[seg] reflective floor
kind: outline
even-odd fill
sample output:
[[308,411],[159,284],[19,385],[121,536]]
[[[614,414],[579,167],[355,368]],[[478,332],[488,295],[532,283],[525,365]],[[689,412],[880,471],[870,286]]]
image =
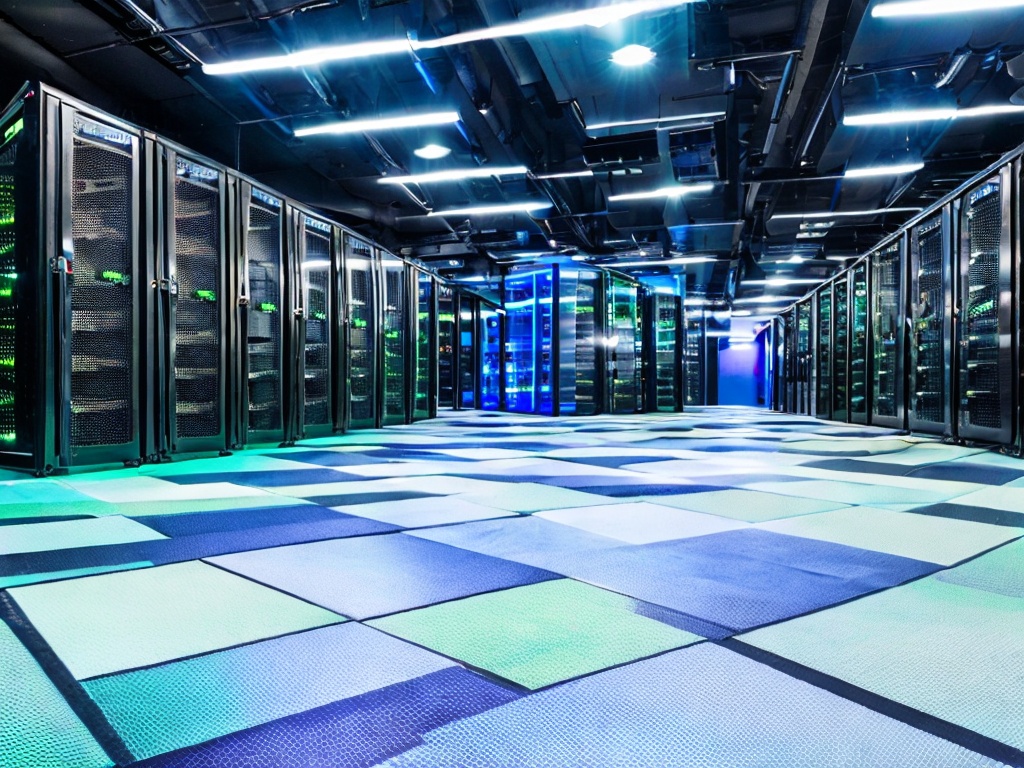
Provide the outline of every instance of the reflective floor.
[[0,481],[0,768],[96,767],[113,765],[349,768],[353,766],[780,766],[1024,766],[1024,516],[1024,461],[916,436],[723,406],[673,414],[562,419],[460,411],[420,424],[303,442],[300,446],[53,479]]

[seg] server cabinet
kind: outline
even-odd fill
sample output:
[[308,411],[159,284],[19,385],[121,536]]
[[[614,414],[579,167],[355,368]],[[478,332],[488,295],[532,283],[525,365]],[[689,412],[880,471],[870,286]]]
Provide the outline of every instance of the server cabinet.
[[339,422],[336,417],[336,398],[334,392],[339,377],[336,352],[339,302],[334,288],[337,284],[337,233],[334,224],[299,209],[292,209],[289,247],[292,257],[290,297],[292,329],[289,351],[293,389],[290,400],[294,405],[292,417],[292,437],[299,438],[330,435]]
[[148,389],[152,410],[145,419],[147,438],[146,454],[224,450],[229,444],[227,393],[231,357],[229,346],[232,303],[229,299],[230,262],[227,250],[228,205],[226,171],[207,161],[201,161],[159,138],[146,140],[149,175],[157,193],[148,195],[151,204],[147,219],[156,260],[154,288],[150,295],[156,326],[155,357],[146,367],[156,379]]
[[150,269],[140,261],[141,212],[140,191],[141,135],[132,128],[42,85],[28,85],[0,117],[0,462],[42,473],[115,462],[135,464],[141,461],[139,351],[143,345],[143,294],[151,281]]
[[644,324],[649,334],[646,343],[648,366],[646,401],[646,411],[681,411],[683,407],[682,400],[682,378],[685,328],[682,315],[682,300],[680,296],[658,292],[654,290],[647,297],[649,323]]
[[771,373],[769,381],[770,385],[770,408],[775,411],[785,411],[784,400],[783,374],[784,364],[783,324],[781,316],[771,318],[771,343],[770,356],[771,360],[770,369]]
[[959,285],[957,313],[958,383],[957,433],[959,437],[1008,444],[1014,439],[1013,415],[1016,401],[1015,374],[1013,367],[1012,288],[1010,190],[1010,168],[1006,168],[968,192],[960,201]]
[[866,263],[862,260],[852,268],[849,304],[850,302],[849,389],[849,418],[852,423],[866,424],[869,412],[868,365],[868,275]]
[[839,421],[847,421],[849,417],[849,296],[850,287],[848,276],[843,274],[833,282],[833,335],[832,358],[833,382],[831,389],[832,395],[832,419]]
[[242,232],[239,244],[238,323],[240,342],[237,346],[239,377],[236,444],[283,443],[287,438],[286,420],[293,407],[286,397],[289,393],[284,362],[290,325],[284,318],[286,281],[285,211],[282,199],[241,178],[237,186],[241,211]]
[[480,333],[480,347],[479,408],[486,410],[498,410],[501,402],[501,349],[503,311],[488,302],[481,302],[479,323]]
[[438,340],[437,345],[438,373],[438,408],[454,408],[456,404],[455,394],[457,377],[456,338],[456,309],[457,298],[452,286],[441,284],[438,288]]
[[796,337],[796,311],[795,307],[781,314],[783,357],[782,373],[783,385],[783,410],[790,413],[795,413],[797,409],[797,360]]
[[435,285],[435,279],[428,273],[414,268],[412,276],[417,303],[415,326],[414,362],[412,368],[414,377],[413,394],[412,419],[418,420],[436,417],[437,403],[436,387],[437,355],[437,307]]
[[408,369],[411,343],[409,321],[409,267],[398,257],[382,251],[379,258],[380,281],[380,325],[383,337],[380,343],[382,356],[381,365],[383,387],[379,424],[384,425],[404,424],[409,421],[408,400],[410,377]]
[[609,353],[607,361],[607,383],[606,387],[608,411],[614,413],[634,413],[643,410],[642,355],[642,336],[637,284],[616,276],[609,276],[606,282],[606,342]]
[[806,300],[796,305],[796,368],[795,375],[796,413],[807,415],[813,415],[812,408],[812,400],[814,389],[813,373],[812,320],[811,316],[812,306],[810,300]]
[[905,428],[905,403],[904,390],[906,383],[904,372],[905,298],[903,287],[904,263],[904,239],[901,237],[869,257],[871,271],[870,314],[871,406],[871,424],[899,429]]
[[505,389],[507,410],[518,412],[533,412],[551,415],[555,413],[555,395],[553,391],[553,371],[558,367],[554,358],[557,348],[553,340],[552,305],[553,297],[558,294],[558,273],[553,268],[541,271],[510,275],[504,279],[504,304],[506,312],[505,359]]
[[348,397],[345,429],[362,428],[373,428],[377,426],[378,396],[377,299],[375,293],[374,278],[376,255],[371,245],[347,232],[344,239],[344,255],[346,315],[346,343],[347,361],[346,378]]
[[705,401],[704,351],[706,347],[704,309],[699,309],[684,311],[685,331],[683,341],[684,356],[683,361],[683,388],[684,406],[702,405]]
[[832,419],[832,411],[834,375],[834,338],[833,289],[832,284],[827,284],[818,290],[815,295],[816,312],[817,318],[815,325],[817,355],[813,361],[815,368],[816,394],[815,414],[818,418]]
[[480,371],[479,354],[479,309],[480,301],[477,297],[460,293],[458,303],[458,355],[457,359],[458,371],[458,403],[460,408],[476,408],[479,397],[479,375]]
[[602,286],[602,273],[595,271],[558,267],[558,365],[557,370],[558,392],[558,413],[564,415],[592,415],[600,411],[602,400],[602,364],[597,342],[600,332],[597,308]]

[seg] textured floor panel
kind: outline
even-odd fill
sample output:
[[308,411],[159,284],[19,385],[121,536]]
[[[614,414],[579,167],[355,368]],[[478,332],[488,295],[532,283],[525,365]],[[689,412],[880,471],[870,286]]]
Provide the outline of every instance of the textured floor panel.
[[76,547],[131,543],[136,542],[163,539],[163,535],[148,527],[132,520],[118,516],[59,522],[51,522],[23,525],[12,525],[0,526],[0,556],[17,553],[64,549]]
[[785,534],[823,540],[949,566],[1023,535],[1024,531],[1004,527],[957,520],[929,518],[922,515],[863,507],[849,508],[758,524],[758,528]]
[[525,514],[541,511],[571,507],[619,503],[617,500],[586,492],[534,483],[509,483],[507,488],[499,494],[493,492],[460,494],[459,498],[469,502]]
[[644,502],[631,503],[593,507],[580,507],[536,513],[537,517],[631,544],[642,544],[709,534],[745,527],[744,523],[705,514]]
[[282,462],[291,465],[286,469],[259,471],[229,471],[213,473],[185,474],[176,474],[165,478],[176,484],[183,485],[195,485],[221,482],[260,488],[289,488],[339,482],[363,480],[361,476],[330,468],[319,467],[305,468],[296,463]]
[[296,462],[302,459],[282,456],[270,456],[259,453],[240,452],[228,456],[184,461],[164,462],[158,464],[144,465],[139,469],[140,474],[155,477],[167,478],[183,475],[259,472],[296,469]]
[[142,476],[122,478],[114,480],[99,476],[95,478],[74,478],[63,481],[78,491],[97,500],[116,503],[120,502],[132,504],[140,502],[154,502],[204,500],[219,498],[240,498],[272,495],[262,490],[226,482],[213,482],[197,486],[180,485],[174,482],[158,478]]
[[1024,477],[1024,470],[1004,467],[992,466],[976,462],[945,462],[940,464],[930,465],[914,469],[909,475],[916,478],[931,479],[1000,485],[1016,481]]
[[367,768],[422,743],[422,734],[444,725],[514,701],[518,694],[459,667],[451,667],[378,689],[309,711],[277,720],[196,746],[145,761],[138,768],[199,768],[241,766],[248,768],[338,768],[342,760],[345,768]]
[[81,679],[169,660],[296,631],[343,621],[343,617],[202,563],[183,563],[11,589],[10,594],[76,678]]
[[158,515],[143,517],[145,525],[171,537],[192,536],[250,529],[271,526],[313,523],[339,519],[336,513],[315,504],[203,512],[190,514]]
[[631,599],[575,581],[564,579],[485,594],[376,620],[371,625],[527,687],[535,689],[699,641],[700,637],[636,614]]
[[347,451],[331,450],[300,450],[281,455],[277,458],[282,460],[331,467],[384,463],[388,460],[373,455],[372,452],[363,453]]
[[953,494],[927,490],[902,488],[886,485],[871,485],[860,482],[847,482],[836,480],[807,480],[792,482],[764,482],[752,484],[748,488],[772,493],[830,501],[846,504],[907,503],[925,504],[942,502],[952,498]]
[[27,650],[4,623],[0,621],[0,737],[0,768],[103,768],[114,765]]
[[825,766],[855,766],[859,768],[997,768],[998,763],[718,647],[702,644],[553,688],[427,734],[424,745],[393,758],[387,765],[397,768],[491,768],[650,768],[654,766],[698,768],[821,768]]
[[449,667],[452,662],[359,624],[352,623],[297,634],[164,665],[87,681],[84,686],[137,759],[147,758],[312,709]]
[[934,505],[914,506],[905,510],[906,511],[928,516],[969,521],[1024,529],[1024,512],[1019,512],[952,503],[943,503]]
[[0,496],[0,524],[17,523],[42,518],[67,518],[90,517],[122,514],[122,510],[118,505],[91,499],[65,502],[26,502],[6,503],[6,499]]
[[139,502],[133,501],[110,504],[114,514],[119,514],[134,518],[147,517],[153,515],[188,514],[202,512],[229,510],[240,510],[250,508],[265,508],[275,506],[294,506],[312,502],[302,499],[256,489],[240,487],[244,495],[208,499],[164,500]]
[[407,528],[411,528],[458,523],[515,515],[516,513],[472,503],[459,498],[441,497],[422,498],[348,506],[339,506],[337,510]]
[[4,506],[31,503],[52,504],[57,505],[92,500],[92,497],[70,487],[63,481],[47,479],[31,479],[0,482],[0,501]]
[[834,510],[847,506],[838,502],[799,498],[777,494],[743,489],[730,489],[710,492],[675,496],[660,496],[653,499],[658,504],[740,520],[752,523]]
[[42,571],[17,575],[0,576],[0,589],[52,581],[62,580],[149,567],[156,565],[150,561],[135,561],[109,565],[105,565],[48,571]]
[[959,505],[982,507],[992,509],[1019,512],[1024,511],[1024,487],[1001,486],[1003,487],[992,487],[959,496],[948,500]]
[[1012,597],[1024,599],[1024,541],[1017,541],[994,550],[954,569],[941,572],[934,577],[945,582]]
[[736,630],[748,628],[794,616],[936,571],[936,565],[840,545],[750,529],[746,529],[668,542],[593,552],[563,567],[567,575]]
[[498,559],[403,534],[329,541],[257,551],[211,559],[213,563],[356,619],[383,615],[492,590],[552,579],[555,575],[529,566]]
[[1018,694],[1024,687],[1024,656],[1021,652],[1021,638],[1024,633],[1024,600],[927,578],[905,586],[742,636],[741,640],[899,702],[1020,749],[1024,748],[1024,698]]

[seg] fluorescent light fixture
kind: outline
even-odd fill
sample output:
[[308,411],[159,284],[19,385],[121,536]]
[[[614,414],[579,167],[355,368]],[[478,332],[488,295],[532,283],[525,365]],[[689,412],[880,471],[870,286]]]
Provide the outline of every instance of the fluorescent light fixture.
[[573,261],[577,261],[579,262],[586,261],[588,257],[582,254],[576,254],[569,257]]
[[350,120],[331,123],[294,130],[294,136],[299,137],[323,134],[341,135],[433,126],[456,123],[460,118],[458,112],[449,111],[360,120]]
[[593,171],[588,169],[581,171],[558,173],[537,175],[533,178],[540,180],[571,178],[580,178],[593,176]]
[[824,281],[822,279],[814,278],[770,278],[761,280],[743,280],[742,286],[779,286],[802,285],[814,285]]
[[728,338],[730,345],[741,346],[749,346],[754,342],[755,338],[753,335],[729,335]]
[[439,182],[458,181],[469,179],[493,177],[511,175],[525,175],[528,169],[524,166],[514,166],[512,167],[483,167],[442,171],[421,174],[398,176],[386,176],[378,179],[378,184],[418,184]]
[[521,213],[526,213],[552,207],[550,202],[527,202],[519,203],[469,207],[429,212],[428,216],[452,216]]
[[715,257],[705,256],[690,256],[686,257],[675,257],[667,259],[652,259],[632,261],[614,262],[603,266],[609,266],[615,268],[632,267],[655,266],[685,265],[692,264],[710,263],[717,260]]
[[713,111],[715,112],[698,113],[685,115],[639,119],[591,124],[586,126],[586,130],[596,130],[612,128],[651,125],[659,125],[665,123],[683,122],[692,120],[715,119],[724,117],[726,113],[722,111]]
[[640,66],[649,62],[657,55],[651,49],[646,46],[635,44],[629,44],[613,52],[611,56],[611,61],[616,64],[626,67],[633,67]]
[[735,317],[749,317],[753,315],[753,312],[750,310],[734,310],[732,314],[734,318]]
[[786,260],[786,263],[794,264],[798,264],[803,263],[806,259],[805,257],[797,254],[793,254],[790,258]]
[[896,110],[855,115],[844,115],[843,124],[847,126],[868,126],[893,125],[918,122],[950,120],[965,118],[997,116],[1024,113],[1024,105],[1004,104],[997,104],[962,109],[948,108],[916,109]]
[[435,144],[429,144],[414,150],[414,154],[418,157],[429,160],[440,159],[448,156],[451,152],[450,148]]
[[826,230],[818,230],[814,231],[801,231],[796,234],[796,239],[818,239],[826,237],[828,233]]
[[872,9],[872,16],[876,18],[886,18],[945,15],[995,10],[1006,10],[1024,7],[1024,0],[908,0],[899,2],[884,2],[877,5]]
[[454,34],[430,40],[418,40],[411,37],[308,49],[286,54],[202,65],[206,75],[226,75],[268,70],[296,68],[349,60],[364,59],[455,46],[480,41],[538,34],[583,27],[599,28],[630,17],[678,7],[694,0],[633,0],[628,2],[611,3],[583,10],[544,16]]
[[711,191],[715,185],[711,183],[700,183],[702,184],[681,185],[661,188],[644,192],[628,193],[609,196],[608,201],[613,202],[661,198],[672,198],[684,196],[690,194]]
[[766,296],[760,296],[756,297],[746,297],[735,299],[733,304],[777,304],[785,306],[793,303],[794,299],[788,297]]
[[892,207],[892,208],[846,211],[833,211],[775,214],[769,217],[773,220],[802,219],[828,219],[832,217],[849,217],[872,216],[894,213],[917,213],[923,209],[916,207]]
[[864,178],[880,176],[892,176],[916,172],[924,167],[924,162],[916,162],[884,166],[877,166],[851,169],[847,169],[844,174],[844,178]]

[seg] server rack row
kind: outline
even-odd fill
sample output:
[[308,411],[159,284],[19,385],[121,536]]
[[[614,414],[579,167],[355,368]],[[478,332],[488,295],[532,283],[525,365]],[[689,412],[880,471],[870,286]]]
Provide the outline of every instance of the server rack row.
[[[1019,422],[1021,318],[1017,303],[1021,288],[1021,147],[912,220],[850,267],[783,314],[777,322],[784,328],[807,319],[813,329],[811,347],[804,345],[800,336],[782,334],[780,385],[784,392],[775,404],[783,410],[815,414],[822,418],[921,431],[958,440],[976,440],[1020,448],[1021,426]],[[800,394],[805,387],[815,390],[813,409],[808,409]],[[800,366],[803,354],[815,360],[812,372]]]
[[228,450],[257,443],[280,443],[349,429],[399,423],[435,413],[437,280],[310,209],[165,139],[115,119],[45,86],[29,84],[0,116],[0,463],[44,473],[115,462],[135,463],[176,453]]

